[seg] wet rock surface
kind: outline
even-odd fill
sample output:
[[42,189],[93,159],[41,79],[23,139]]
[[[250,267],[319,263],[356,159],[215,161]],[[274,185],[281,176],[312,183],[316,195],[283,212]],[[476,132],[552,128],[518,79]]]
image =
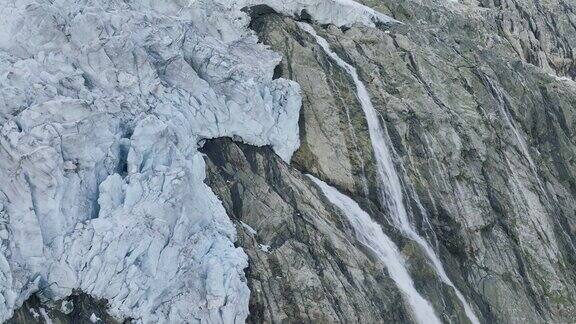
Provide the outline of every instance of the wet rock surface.
[[[315,27],[336,52],[358,70],[389,133],[412,211],[421,232],[435,242],[450,276],[473,304],[483,321],[516,322],[570,321],[575,314],[574,231],[574,156],[573,113],[576,101],[576,86],[570,71],[574,15],[570,4],[553,2],[542,5],[530,2],[493,4],[486,8],[447,3],[392,2],[373,6],[406,24],[387,29]],[[279,75],[297,81],[303,90],[303,106],[300,118],[301,144],[292,161],[294,166],[319,177],[373,206],[373,217],[386,224],[386,211],[379,212],[373,165],[365,123],[354,94],[353,83],[319,48],[310,37],[300,31],[291,20],[270,15],[251,22],[262,41],[284,55]],[[530,23],[541,41],[527,49],[526,40],[531,34],[516,30]],[[415,197],[421,202],[432,226],[423,221]],[[564,54],[570,56],[564,64],[550,64]],[[516,33],[510,33],[506,26],[512,19]],[[550,42],[568,49],[561,54]],[[534,61],[532,51],[539,52],[542,59]],[[518,42],[526,48],[520,51],[514,42]],[[557,13],[552,19],[546,12]]]
[[235,222],[238,233],[238,244],[244,248],[251,261],[246,275],[251,291],[249,322],[257,323],[266,322],[403,322],[409,318],[394,283],[388,278],[381,264],[377,262],[353,239],[354,235],[341,212],[329,203],[307,177],[276,157],[269,148],[256,148],[223,139],[208,141],[203,150],[207,157],[208,183],[223,203],[228,213]]

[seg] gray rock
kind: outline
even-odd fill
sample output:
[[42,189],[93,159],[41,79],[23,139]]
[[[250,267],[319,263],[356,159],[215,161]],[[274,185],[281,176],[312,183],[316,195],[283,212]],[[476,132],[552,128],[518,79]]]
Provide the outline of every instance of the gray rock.
[[[435,242],[451,278],[475,305],[485,321],[514,322],[570,322],[576,311],[574,300],[574,157],[573,115],[576,99],[576,84],[571,78],[573,31],[574,14],[570,4],[553,1],[544,5],[529,0],[519,4],[503,3],[491,9],[467,5],[411,2],[385,3],[376,7],[406,24],[389,29],[316,27],[338,53],[357,68],[388,128],[397,157],[397,168],[401,169],[415,220],[420,223],[421,232]],[[302,146],[293,159],[293,165],[326,180],[372,207],[373,217],[386,223],[386,216],[379,216],[373,163],[363,116],[355,100],[353,84],[306,35],[299,33],[290,20],[269,16],[252,22],[262,41],[285,55],[278,75],[298,81],[303,91],[303,108],[301,112]],[[421,201],[431,224],[430,229],[418,211],[416,196]],[[527,48],[531,33],[518,31],[528,25],[539,40]],[[368,191],[363,191],[362,183],[367,183]]]
[[208,141],[204,148],[207,158],[208,183],[223,203],[230,217],[235,221],[238,234],[238,242],[249,256],[250,264],[246,274],[251,291],[249,322],[403,322],[409,319],[397,289],[381,265],[363,251],[363,247],[353,239],[354,235],[341,212],[325,200],[321,192],[300,172],[291,167],[275,156],[269,148],[256,148],[224,139]]

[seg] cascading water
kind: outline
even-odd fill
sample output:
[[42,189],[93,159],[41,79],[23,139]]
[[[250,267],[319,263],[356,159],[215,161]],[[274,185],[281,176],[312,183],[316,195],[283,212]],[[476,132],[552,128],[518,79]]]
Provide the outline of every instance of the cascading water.
[[[483,74],[479,73],[479,75],[488,89],[490,89],[497,102],[497,107],[504,119],[508,128],[511,130],[515,137],[520,149],[521,153],[527,161],[529,168],[533,175],[538,185],[538,188],[542,194],[550,208],[554,208],[553,204],[558,202],[557,197],[551,194],[546,190],[540,177],[535,163],[530,153],[530,151],[525,139],[521,134],[515,122],[511,116],[506,106],[507,102],[506,98],[501,89],[494,84],[489,77]],[[565,231],[561,231],[561,233],[574,252],[576,251],[576,247],[570,236]],[[512,178],[516,179],[511,164],[506,157],[506,161],[512,173]],[[562,227],[557,218],[553,217],[553,221],[557,223],[561,229]]]
[[497,105],[496,105],[504,119],[509,129],[511,129],[515,137],[520,148],[521,152],[524,157],[528,162],[530,169],[533,174],[541,192],[546,196],[547,193],[540,178],[535,164],[529,151],[528,146],[524,138],[520,133],[516,124],[511,117],[510,114],[506,108],[505,102],[505,98],[500,89],[493,84],[493,83],[487,76],[481,75],[482,79],[487,86],[487,88],[491,90],[494,96],[497,101]]
[[320,188],[329,201],[340,209],[346,216],[348,220],[353,227],[357,238],[359,242],[371,250],[385,265],[389,274],[405,297],[407,302],[411,308],[418,323],[424,324],[441,323],[429,302],[422,297],[415,288],[412,280],[404,264],[403,258],[394,242],[387,237],[380,227],[355,201],[324,182],[310,175],[308,175]]
[[372,146],[374,151],[377,167],[377,171],[381,181],[380,189],[383,202],[389,211],[395,226],[405,235],[419,245],[427,256],[439,277],[443,282],[452,287],[457,297],[463,305],[465,313],[472,323],[479,323],[478,319],[464,297],[455,286],[447,275],[439,258],[427,241],[419,235],[410,221],[403,200],[402,186],[394,165],[386,140],[388,136],[384,126],[380,124],[378,115],[372,104],[368,92],[359,77],[355,68],[340,58],[336,53],[331,50],[327,41],[316,33],[310,25],[300,22],[299,27],[313,36],[328,56],[332,59],[351,76],[355,84],[358,98],[367,121]]

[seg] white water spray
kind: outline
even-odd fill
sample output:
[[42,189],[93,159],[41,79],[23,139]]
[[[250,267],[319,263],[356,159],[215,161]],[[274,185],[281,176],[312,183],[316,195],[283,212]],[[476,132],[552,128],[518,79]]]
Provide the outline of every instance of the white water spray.
[[425,324],[441,323],[434,311],[430,303],[421,296],[415,288],[412,280],[404,264],[403,258],[394,242],[387,237],[378,223],[372,220],[371,218],[355,201],[324,182],[310,175],[308,175],[320,188],[331,203],[338,207],[346,216],[348,220],[353,227],[358,241],[372,251],[384,264],[388,270],[389,275],[399,288],[411,308],[418,323]]
[[377,171],[381,181],[380,189],[384,203],[388,209],[395,225],[405,235],[419,245],[428,257],[440,279],[452,288],[463,306],[467,316],[472,323],[479,323],[478,319],[462,294],[455,286],[447,275],[440,260],[426,240],[421,237],[410,222],[403,200],[402,186],[394,165],[390,151],[386,143],[387,135],[384,128],[379,121],[379,117],[371,102],[368,92],[359,77],[355,68],[340,58],[336,53],[331,50],[327,41],[316,33],[310,25],[299,22],[299,27],[313,36],[328,56],[332,59],[352,77],[356,87],[358,100],[365,115],[369,130],[370,137],[377,164]]

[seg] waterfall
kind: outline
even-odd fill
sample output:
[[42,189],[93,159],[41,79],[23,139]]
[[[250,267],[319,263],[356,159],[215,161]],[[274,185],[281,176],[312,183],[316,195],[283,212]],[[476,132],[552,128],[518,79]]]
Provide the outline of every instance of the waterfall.
[[[559,204],[557,197],[553,194],[551,194],[545,189],[544,184],[539,176],[537,167],[530,153],[528,145],[518,129],[516,123],[511,116],[507,108],[508,102],[500,87],[497,87],[488,76],[482,73],[478,73],[478,75],[483,82],[487,89],[489,89],[497,102],[497,107],[502,116],[503,116],[507,126],[513,133],[520,148],[520,151],[528,163],[529,168],[533,175],[538,185],[538,187],[545,201],[549,206],[551,208],[555,208],[554,203]],[[559,231],[574,252],[576,251],[576,247],[570,235],[564,230]],[[505,155],[504,156],[514,179],[515,177],[512,165]],[[559,228],[563,228],[563,227],[559,220],[551,214],[551,219],[556,223]],[[555,213],[553,209],[551,213]]]
[[452,287],[457,297],[463,305],[465,313],[472,323],[479,323],[478,319],[462,294],[455,286],[447,275],[439,258],[425,239],[421,237],[411,223],[404,205],[402,186],[394,165],[386,140],[388,136],[385,126],[380,124],[378,114],[373,106],[366,88],[360,79],[355,68],[340,58],[336,53],[331,50],[327,41],[316,33],[310,25],[300,22],[299,27],[313,36],[328,56],[333,60],[351,76],[355,84],[358,98],[367,121],[371,143],[374,151],[377,167],[377,172],[380,178],[380,186],[382,201],[388,210],[395,226],[406,236],[418,244],[425,253],[440,279],[446,284]]
[[530,170],[533,174],[541,192],[547,197],[547,193],[540,178],[535,164],[529,151],[528,146],[524,138],[520,133],[516,124],[511,117],[510,114],[506,108],[506,99],[500,88],[494,85],[488,76],[480,74],[481,78],[484,82],[486,86],[492,93],[494,97],[497,101],[497,105],[496,105],[504,119],[509,129],[511,129],[520,148],[522,154],[529,164]]
[[328,200],[343,212],[354,229],[358,241],[372,251],[377,258],[383,262],[387,269],[390,276],[402,293],[407,302],[411,308],[418,323],[424,324],[441,323],[430,303],[421,296],[415,288],[412,280],[404,264],[404,261],[397,247],[391,239],[386,236],[379,224],[372,220],[370,217],[355,201],[324,182],[310,175],[308,175],[320,188]]

